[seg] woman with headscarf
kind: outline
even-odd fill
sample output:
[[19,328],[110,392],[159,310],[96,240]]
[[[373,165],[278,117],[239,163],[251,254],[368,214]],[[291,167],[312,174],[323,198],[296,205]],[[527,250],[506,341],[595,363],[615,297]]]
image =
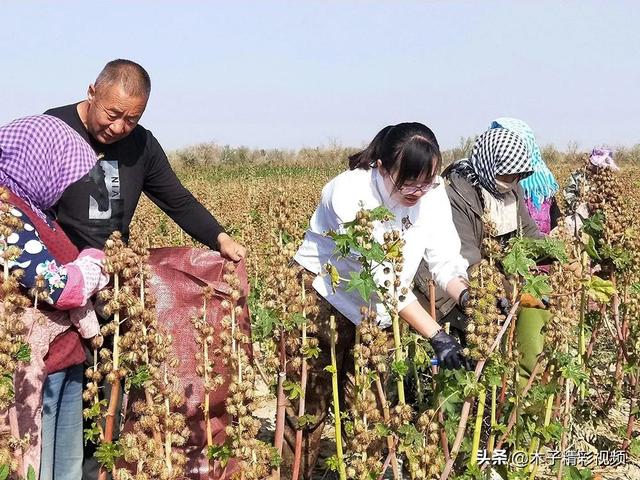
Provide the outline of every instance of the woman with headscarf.
[[613,171],[620,171],[613,158],[613,151],[604,147],[594,147],[592,151],[585,163],[584,167],[571,173],[563,190],[563,194],[567,207],[567,215],[564,220],[568,230],[573,233],[576,237],[580,237],[580,230],[584,221],[589,217],[590,213],[585,200],[585,196],[590,187],[587,179],[590,172],[594,172],[600,169],[609,169]]
[[490,128],[504,128],[517,134],[526,144],[531,156],[533,173],[520,181],[528,211],[542,233],[547,235],[554,228],[560,213],[555,200],[555,194],[559,191],[559,186],[553,174],[544,161],[532,129],[523,121],[518,119],[503,117],[492,121]]
[[[493,128],[486,131],[476,139],[470,158],[457,161],[443,171],[453,220],[461,242],[461,253],[472,268],[482,260],[482,242],[486,234],[483,218],[486,212],[494,226],[494,238],[504,245],[516,235],[540,239],[542,235],[527,209],[524,192],[519,182],[533,174],[531,154],[524,139],[512,131],[504,128]],[[467,322],[464,307],[469,296],[464,294],[457,305],[437,288],[436,305],[440,324],[447,323],[464,338]],[[428,266],[423,261],[415,278],[416,294],[423,305],[427,303],[429,294],[428,284],[431,277]],[[496,299],[499,307],[506,315],[509,305],[507,299]]]
[[20,366],[14,377],[19,435],[29,434],[32,440],[26,450],[24,468],[40,466],[40,479],[81,479],[83,434],[82,419],[82,380],[85,355],[81,338],[100,340],[100,328],[89,298],[109,281],[102,267],[103,252],[91,248],[79,253],[56,223],[46,212],[60,197],[67,186],[81,178],[95,165],[97,158],[90,146],[75,132],[59,119],[44,114],[16,120],[0,128],[0,186],[2,190],[3,215],[12,216],[17,227],[0,238],[0,251],[6,254],[13,250],[18,254],[8,262],[9,272],[20,269],[19,283],[26,294],[31,295],[35,286],[39,289],[37,308],[26,308],[24,313],[25,337],[31,348],[31,358],[28,364]]
[[470,158],[453,163],[443,174],[447,181],[447,191],[452,209],[453,219],[462,243],[461,253],[473,266],[481,260],[481,244],[484,237],[484,226],[481,218],[485,211],[494,225],[496,238],[504,244],[519,232],[524,236],[535,238],[542,236],[527,208],[523,189],[519,183],[533,173],[533,165],[530,152],[525,141],[517,134],[505,128],[494,128],[485,132],[476,139]]

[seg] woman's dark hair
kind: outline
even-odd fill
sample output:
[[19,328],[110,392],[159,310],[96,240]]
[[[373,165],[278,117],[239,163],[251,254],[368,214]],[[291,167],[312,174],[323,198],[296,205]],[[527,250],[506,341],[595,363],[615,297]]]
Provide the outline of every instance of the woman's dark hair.
[[367,170],[375,165],[379,158],[385,170],[396,174],[396,188],[401,188],[405,182],[423,177],[430,181],[437,175],[441,167],[442,159],[437,140],[432,130],[420,123],[412,122],[386,126],[374,138],[367,148],[349,157],[349,167],[352,171],[357,168]]

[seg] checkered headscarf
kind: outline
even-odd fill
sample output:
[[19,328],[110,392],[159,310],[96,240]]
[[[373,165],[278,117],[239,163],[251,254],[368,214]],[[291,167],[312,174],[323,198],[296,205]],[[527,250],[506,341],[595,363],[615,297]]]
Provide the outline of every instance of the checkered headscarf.
[[5,186],[30,205],[34,212],[44,218],[43,211],[54,205],[68,186],[86,174],[97,161],[96,155],[88,143],[81,138],[78,133],[61,120],[50,115],[39,115],[18,119],[0,128],[0,185]]
[[470,159],[459,162],[453,170],[466,177],[469,182],[476,186],[481,186],[498,199],[503,197],[496,189],[496,175],[520,174],[520,180],[530,175],[533,171],[530,153],[525,142],[516,134],[504,128],[495,128],[486,131],[476,139]]
[[520,184],[524,191],[525,197],[531,200],[537,209],[540,209],[542,202],[553,197],[559,191],[559,186],[553,174],[549,169],[544,161],[539,147],[536,141],[535,136],[531,128],[523,121],[518,119],[502,117],[493,121],[490,128],[505,128],[515,133],[524,140],[531,154],[532,166],[533,174],[522,180]]

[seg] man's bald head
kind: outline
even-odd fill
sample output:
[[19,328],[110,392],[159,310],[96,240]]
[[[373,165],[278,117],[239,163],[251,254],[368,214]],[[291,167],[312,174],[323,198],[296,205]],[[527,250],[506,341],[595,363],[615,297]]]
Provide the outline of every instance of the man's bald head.
[[108,62],[98,76],[94,84],[96,91],[102,91],[114,86],[119,87],[128,95],[132,97],[143,97],[148,99],[151,89],[151,84],[150,77],[146,70],[140,65],[132,61],[124,59],[118,59]]
[[145,69],[138,64],[129,60],[117,59],[108,63],[100,73],[94,84],[89,85],[86,101],[79,103],[77,107],[78,113],[86,129],[94,139],[103,144],[111,144],[121,140],[130,134],[136,127],[146,107],[149,97],[151,85],[149,76]]

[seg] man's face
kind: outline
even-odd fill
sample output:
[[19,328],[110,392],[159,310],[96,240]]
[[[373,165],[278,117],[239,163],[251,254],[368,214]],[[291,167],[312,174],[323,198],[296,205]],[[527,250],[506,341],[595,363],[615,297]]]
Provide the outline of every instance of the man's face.
[[111,85],[96,89],[91,85],[88,92],[88,105],[86,113],[86,119],[83,119],[87,129],[91,136],[101,143],[106,144],[111,144],[120,140],[127,136],[136,126],[145,109],[148,97],[131,96],[125,93],[120,85]]

